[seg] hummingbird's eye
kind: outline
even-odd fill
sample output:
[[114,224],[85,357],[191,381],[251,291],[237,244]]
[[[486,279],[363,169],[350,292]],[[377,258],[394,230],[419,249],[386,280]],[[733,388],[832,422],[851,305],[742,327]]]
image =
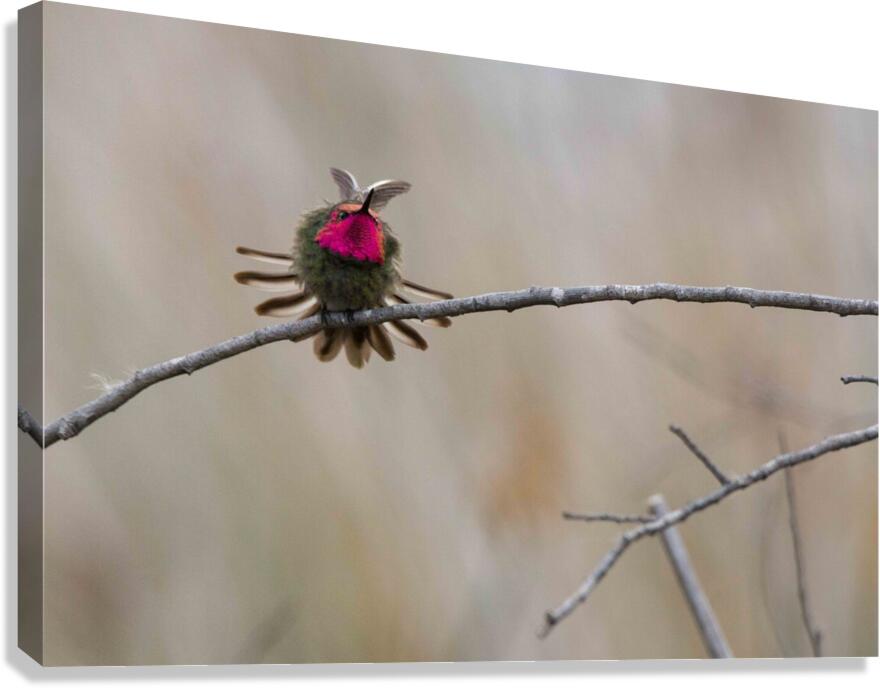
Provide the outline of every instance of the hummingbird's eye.
[[347,216],[348,218],[348,213],[344,211],[340,211],[337,215],[337,220],[340,221],[344,220]]

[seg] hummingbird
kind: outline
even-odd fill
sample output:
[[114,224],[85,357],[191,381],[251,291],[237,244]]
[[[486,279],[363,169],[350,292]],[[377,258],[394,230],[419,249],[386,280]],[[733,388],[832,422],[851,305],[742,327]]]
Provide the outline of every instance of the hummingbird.
[[[430,301],[454,298],[449,293],[429,288],[403,278],[400,272],[400,242],[378,214],[391,199],[408,191],[412,185],[400,180],[383,180],[362,188],[350,172],[332,167],[330,173],[339,190],[340,201],[321,206],[302,215],[290,253],[272,252],[239,246],[236,253],[261,261],[285,267],[283,272],[243,271],[233,275],[237,282],[271,292],[288,292],[264,301],[254,308],[258,315],[303,319],[320,313],[357,310],[412,302],[406,297],[413,295]],[[314,353],[320,361],[332,361],[343,348],[349,363],[361,369],[374,349],[385,361],[395,360],[395,352],[391,337],[420,350],[427,350],[427,342],[412,326],[402,321],[391,321],[376,325],[335,328],[326,327],[314,335]],[[424,324],[446,327],[452,324],[449,317],[425,319]]]

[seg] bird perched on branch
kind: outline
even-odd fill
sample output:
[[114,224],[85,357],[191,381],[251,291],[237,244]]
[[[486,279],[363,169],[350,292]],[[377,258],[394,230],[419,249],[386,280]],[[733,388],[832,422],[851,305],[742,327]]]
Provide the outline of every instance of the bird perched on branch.
[[[340,192],[341,200],[318,208],[304,215],[296,232],[295,243],[290,253],[277,253],[242,247],[236,249],[238,253],[262,261],[287,267],[287,271],[270,273],[251,271],[235,273],[236,281],[265,291],[289,292],[260,303],[254,310],[261,315],[304,318],[327,311],[350,311],[409,302],[402,292],[433,300],[453,298],[451,294],[422,286],[403,278],[399,272],[400,243],[378,214],[392,198],[409,190],[410,183],[394,180],[379,181],[362,189],[349,172],[331,167],[330,172]],[[331,361],[344,348],[348,361],[359,369],[369,360],[371,348],[388,362],[396,357],[389,335],[412,347],[425,350],[428,342],[411,326],[404,321],[390,321],[382,324],[347,328],[325,328],[314,335],[314,351],[320,361]],[[439,317],[423,321],[434,326],[447,327],[452,323],[449,318]]]

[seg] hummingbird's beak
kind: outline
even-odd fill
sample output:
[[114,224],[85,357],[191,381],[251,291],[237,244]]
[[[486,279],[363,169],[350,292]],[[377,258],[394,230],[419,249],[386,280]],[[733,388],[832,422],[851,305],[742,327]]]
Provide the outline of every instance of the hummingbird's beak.
[[358,213],[369,214],[369,207],[374,193],[374,189],[370,189],[366,198],[361,208],[356,212]]

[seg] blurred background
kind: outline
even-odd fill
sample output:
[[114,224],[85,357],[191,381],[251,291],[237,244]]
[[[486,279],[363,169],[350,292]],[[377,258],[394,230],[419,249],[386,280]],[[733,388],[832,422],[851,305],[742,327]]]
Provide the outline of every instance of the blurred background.
[[[568,596],[610,547],[620,526],[564,522],[561,510],[641,512],[651,494],[662,493],[673,508],[714,488],[713,479],[666,428],[676,422],[728,473],[742,473],[778,454],[780,432],[793,449],[877,421],[876,388],[839,383],[840,374],[877,374],[877,319],[721,305],[650,303],[531,309],[461,317],[449,331],[430,330],[427,353],[401,348],[393,365],[375,359],[363,370],[315,361],[308,344],[277,343],[153,388],[45,456],[45,660],[54,664],[439,661],[451,660],[703,657],[705,651],[659,542],[647,540],[630,550],[587,602],[545,640],[535,638],[544,611]],[[463,295],[540,285],[665,282],[745,286],[877,298],[877,114],[864,111],[49,3],[46,12],[46,417],[51,420],[100,394],[102,385],[149,365],[276,321],[252,314],[261,294],[233,283],[231,273],[255,266],[233,252],[238,244],[285,251],[301,213],[337,195],[326,168],[344,166],[364,182],[398,176],[414,186],[383,213],[404,244],[404,271],[412,279]],[[680,531],[736,656],[799,656],[811,653],[799,612],[783,482],[778,476],[688,521]],[[877,652],[877,448],[872,444],[823,458],[794,470],[813,612],[829,655],[863,655]]]

